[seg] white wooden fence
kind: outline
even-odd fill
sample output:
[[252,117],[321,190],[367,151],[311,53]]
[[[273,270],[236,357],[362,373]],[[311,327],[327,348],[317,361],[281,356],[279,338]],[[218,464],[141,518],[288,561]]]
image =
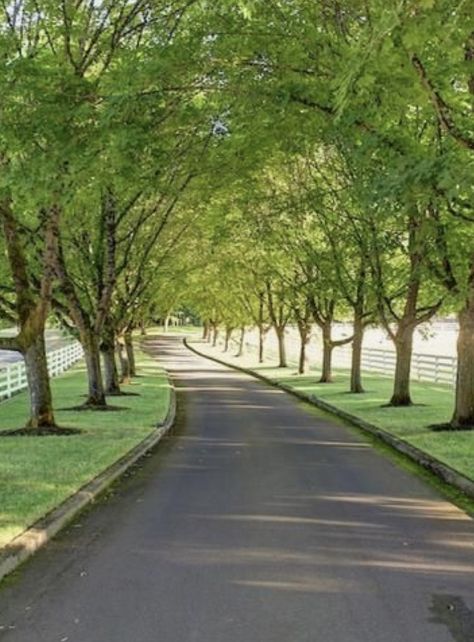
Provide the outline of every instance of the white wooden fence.
[[[446,384],[454,386],[456,381],[457,358],[449,356],[418,353],[413,353],[412,358],[411,376],[414,380]],[[386,376],[393,376],[395,369],[396,355],[394,351],[371,348],[364,348],[362,352],[362,371],[379,373]],[[350,344],[333,349],[333,364],[334,368],[350,369],[351,363],[351,347]],[[246,351],[254,353],[258,350],[257,346],[251,342],[246,342]],[[296,351],[289,351],[289,361],[293,366],[296,362]],[[265,348],[265,354],[270,354],[276,358],[277,354],[275,350],[270,348]]]
[[[24,361],[19,361],[0,369],[0,400],[11,397],[14,394],[26,388],[27,384],[26,370]],[[82,346],[77,342],[73,342],[59,349],[52,351],[47,354],[48,366],[48,370],[51,377],[57,376],[66,370],[83,357],[83,353]]]
[[[456,377],[457,362],[456,357],[418,353],[412,353],[411,377],[415,380],[455,385]],[[362,352],[362,371],[375,372],[389,376],[393,375],[395,370],[396,355],[393,351],[371,348],[364,348]],[[351,360],[351,349],[349,345],[334,349],[334,367],[350,368]]]

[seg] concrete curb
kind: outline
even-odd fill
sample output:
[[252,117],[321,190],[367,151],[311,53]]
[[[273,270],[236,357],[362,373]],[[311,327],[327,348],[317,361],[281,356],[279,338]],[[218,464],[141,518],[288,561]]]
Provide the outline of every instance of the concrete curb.
[[170,379],[170,403],[165,420],[156,426],[156,430],[121,458],[100,474],[81,488],[77,492],[36,522],[32,526],[16,537],[8,544],[0,550],[0,580],[10,573],[43,546],[78,514],[84,508],[91,503],[107,488],[159,442],[174,424],[176,413],[176,392]]
[[249,375],[275,387],[281,389],[297,398],[313,405],[344,420],[378,439],[409,458],[432,473],[438,478],[456,488],[469,497],[474,499],[474,481],[466,477],[442,462],[398,437],[389,433],[375,425],[365,421],[320,399],[316,396],[307,394],[296,390],[286,385],[272,380],[250,369],[239,366],[201,352],[189,344],[185,338],[184,343],[187,348],[196,354]]

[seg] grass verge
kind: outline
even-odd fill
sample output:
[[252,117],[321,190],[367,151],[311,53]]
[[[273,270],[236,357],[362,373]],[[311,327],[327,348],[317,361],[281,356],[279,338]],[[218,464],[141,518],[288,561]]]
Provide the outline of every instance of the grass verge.
[[434,457],[469,478],[474,480],[474,431],[436,432],[429,428],[430,424],[442,423],[448,421],[452,412],[454,400],[454,391],[450,386],[419,382],[412,382],[412,395],[416,405],[406,408],[382,407],[391,396],[392,382],[390,378],[377,375],[364,375],[363,381],[366,392],[362,394],[348,394],[349,373],[336,370],[333,384],[317,384],[318,370],[311,370],[308,375],[298,375],[295,367],[279,368],[270,362],[259,365],[254,355],[249,354],[239,358],[233,356],[233,352],[224,353],[221,346],[213,348],[208,344],[201,342],[195,344],[200,351],[235,365],[255,371],[271,380],[288,385],[294,389],[319,398],[336,407],[360,418],[402,439]]
[[[118,398],[123,409],[112,413],[56,411],[56,419],[61,426],[80,429],[81,434],[66,436],[0,438],[0,548],[30,525],[61,503],[81,487],[124,455],[153,431],[154,427],[166,417],[170,400],[170,385],[166,373],[153,359],[138,351],[137,362],[140,376],[129,385],[123,387],[124,391],[138,393],[139,396],[126,396]],[[64,408],[82,404],[86,384],[84,366],[78,365],[52,382],[56,408]],[[0,429],[17,428],[24,424],[27,413],[27,393],[21,393],[0,405]],[[117,399],[111,398],[114,405]]]

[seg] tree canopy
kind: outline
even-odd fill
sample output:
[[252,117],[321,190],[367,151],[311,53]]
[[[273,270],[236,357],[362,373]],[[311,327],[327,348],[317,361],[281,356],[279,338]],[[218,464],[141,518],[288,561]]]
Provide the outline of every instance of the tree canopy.
[[320,381],[331,382],[331,352],[342,342],[332,337],[335,320],[353,321],[352,356],[351,392],[362,393],[361,352],[366,325],[380,323],[391,339],[398,357],[391,405],[410,405],[410,364],[414,329],[437,314],[456,314],[459,321],[458,383],[451,427],[474,426],[474,0],[403,0],[389,4],[380,0],[242,0],[238,2],[194,0],[17,0],[0,4],[0,92],[0,220],[2,227],[0,309],[2,324],[18,326],[17,337],[0,339],[0,347],[20,351],[26,360],[32,403],[30,426],[36,430],[55,425],[46,366],[44,329],[53,316],[82,342],[89,374],[86,407],[107,407],[107,395],[121,393],[114,352],[120,346],[123,381],[133,373],[130,335],[135,328],[184,307],[194,311],[214,334],[252,327],[259,329],[261,358],[265,334],[273,327],[279,340],[280,366],[286,363],[284,339],[287,324],[297,325],[301,340],[300,372],[306,368],[305,348],[314,324],[322,333],[324,354]]

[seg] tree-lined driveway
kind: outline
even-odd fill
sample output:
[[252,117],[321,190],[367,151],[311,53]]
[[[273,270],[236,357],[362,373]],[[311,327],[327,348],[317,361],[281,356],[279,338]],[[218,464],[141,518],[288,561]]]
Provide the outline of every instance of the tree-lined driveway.
[[34,559],[0,591],[0,640],[7,642],[382,642],[467,642],[474,639],[474,522],[423,483],[368,446],[355,432],[302,405],[284,393],[189,352],[177,337],[147,339],[148,349],[161,358],[174,377],[178,393],[179,410],[176,430],[134,474],[114,488],[114,494],[81,518]]

